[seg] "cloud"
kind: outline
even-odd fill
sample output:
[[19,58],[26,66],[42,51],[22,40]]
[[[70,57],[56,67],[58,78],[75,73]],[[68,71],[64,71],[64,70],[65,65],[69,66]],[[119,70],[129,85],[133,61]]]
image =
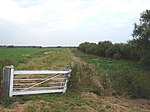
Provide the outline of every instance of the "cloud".
[[[98,36],[102,36],[107,34],[109,38],[114,34],[116,36],[117,31],[111,29],[117,29],[119,37],[122,33],[126,33],[132,29],[132,24],[137,21],[141,12],[149,8],[150,0],[114,0],[116,1],[108,0],[0,0],[0,24],[3,19],[6,24],[3,24],[0,28],[4,29],[5,25],[10,26],[10,31],[12,35],[11,36],[20,42],[19,37],[27,41],[29,39],[31,42],[31,39],[35,41],[35,37],[40,39],[36,39],[38,42],[43,36],[47,40],[52,40],[52,36],[56,37],[56,41],[60,39],[57,38],[63,37],[64,39],[72,38],[69,40],[84,40],[86,36],[89,37],[90,35],[92,40],[99,40]],[[130,31],[128,34],[123,34],[129,37],[131,33]],[[1,33],[0,35],[5,35],[6,32]],[[93,38],[92,35],[99,35]],[[79,35],[82,39],[77,38]],[[88,34],[82,34],[86,32]],[[109,34],[106,32],[110,32]],[[55,33],[60,32],[62,33]],[[127,28],[127,30],[124,29]]]
[[47,0],[13,0],[16,1],[20,6],[21,7],[26,8],[34,6],[39,5]]
[[[122,0],[117,0],[113,1],[107,0],[104,1],[100,0],[87,0],[89,1],[81,0],[30,0],[3,0],[2,2],[1,0],[0,13],[0,17],[5,19],[11,21],[22,24],[25,24],[33,22],[37,22],[43,24],[47,24],[48,22],[48,26],[53,27],[57,25],[58,29],[63,26],[68,28],[73,27],[79,26],[80,24],[84,23],[84,21],[91,17],[96,18],[98,22],[105,23],[109,23],[113,25],[116,21],[120,22],[120,24],[125,22],[136,16],[143,10],[146,8],[150,8],[147,2],[143,2],[142,0],[132,0],[128,1]],[[145,4],[143,5],[140,4]],[[125,17],[126,19],[123,18]],[[89,21],[92,22],[94,21]]]

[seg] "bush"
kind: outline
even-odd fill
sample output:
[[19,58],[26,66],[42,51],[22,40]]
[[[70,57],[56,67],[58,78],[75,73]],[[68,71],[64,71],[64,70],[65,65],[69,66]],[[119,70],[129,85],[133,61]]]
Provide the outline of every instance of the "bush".
[[120,70],[116,72],[117,73],[111,75],[110,78],[113,88],[117,93],[118,94],[122,95],[124,94],[128,95],[133,98],[150,98],[150,85],[149,80],[150,76],[147,74],[141,72],[141,73],[136,71],[132,71],[132,72],[127,69],[122,69],[124,70]]
[[114,52],[113,48],[110,48],[105,51],[105,56],[108,57],[113,58]]
[[119,53],[115,53],[113,56],[113,58],[118,60],[121,59],[121,55]]
[[141,57],[140,62],[141,63],[146,66],[150,66],[150,53],[148,52],[144,52],[146,53],[143,53]]

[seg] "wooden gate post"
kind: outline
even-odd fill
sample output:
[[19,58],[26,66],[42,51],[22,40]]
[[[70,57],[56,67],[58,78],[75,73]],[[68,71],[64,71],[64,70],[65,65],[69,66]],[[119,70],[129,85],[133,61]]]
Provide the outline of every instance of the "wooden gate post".
[[12,97],[13,95],[13,83],[14,71],[14,67],[12,66],[7,66],[3,68],[2,81],[2,97]]

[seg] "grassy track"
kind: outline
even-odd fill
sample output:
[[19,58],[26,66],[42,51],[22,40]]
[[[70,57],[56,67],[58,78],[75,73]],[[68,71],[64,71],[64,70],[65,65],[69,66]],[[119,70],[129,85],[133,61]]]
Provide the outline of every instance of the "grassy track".
[[63,68],[67,65],[70,65],[71,63],[71,58],[69,54],[67,53],[69,53],[68,49],[46,49],[46,51],[44,50],[37,55],[33,55],[35,56],[33,57],[26,63],[19,64],[17,67],[17,69],[32,69],[30,70],[37,69],[35,70],[42,69],[48,69],[46,70],[53,69],[65,69]]

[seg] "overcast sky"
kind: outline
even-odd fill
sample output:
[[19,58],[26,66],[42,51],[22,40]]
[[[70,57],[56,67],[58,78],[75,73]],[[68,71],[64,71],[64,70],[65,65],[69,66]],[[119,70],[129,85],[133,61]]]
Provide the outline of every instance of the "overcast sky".
[[39,45],[46,46],[69,45],[76,46],[83,42],[87,41],[92,42],[97,42],[105,40],[110,40],[113,42],[125,42],[133,37],[131,35],[134,26],[133,24],[138,21],[140,17],[140,13],[150,8],[150,0],[0,0],[0,44],[5,45]]

